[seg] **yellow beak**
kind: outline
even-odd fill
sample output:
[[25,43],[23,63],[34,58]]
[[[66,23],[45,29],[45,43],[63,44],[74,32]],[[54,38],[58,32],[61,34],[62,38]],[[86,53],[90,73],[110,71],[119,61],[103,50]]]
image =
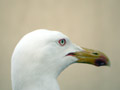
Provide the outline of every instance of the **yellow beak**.
[[78,58],[77,64],[78,63],[84,63],[91,64],[97,66],[110,66],[110,62],[106,55],[103,53],[99,51],[85,48],[82,48],[85,50],[81,52],[75,52],[74,55],[77,59]]

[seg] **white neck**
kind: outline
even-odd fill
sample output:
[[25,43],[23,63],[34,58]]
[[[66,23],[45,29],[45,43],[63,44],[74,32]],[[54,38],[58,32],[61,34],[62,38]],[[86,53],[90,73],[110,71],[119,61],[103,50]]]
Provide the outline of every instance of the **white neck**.
[[17,72],[18,73],[13,73],[12,78],[13,86],[13,90],[60,90],[58,84],[57,79],[56,81],[56,76],[50,75],[49,72],[47,76],[47,74],[44,74],[42,75],[43,72],[37,73],[33,71],[32,73],[28,71],[24,70],[22,71],[26,71],[21,73],[23,74],[21,74]]
[[56,79],[55,78],[51,78],[45,77],[43,79],[43,77],[39,79],[29,83],[28,81],[27,83],[22,86],[24,87],[19,90],[59,90],[59,87]]
[[54,66],[53,68],[54,64],[50,65],[44,65],[43,63],[43,65],[37,62],[38,63],[34,62],[36,63],[29,61],[29,64],[28,61],[29,60],[31,59],[24,59],[24,63],[22,59],[21,60],[17,60],[19,59],[18,57],[15,61],[13,58],[12,65],[12,84],[13,90],[60,90],[56,79],[60,73],[63,69],[60,69],[59,66],[55,67]]

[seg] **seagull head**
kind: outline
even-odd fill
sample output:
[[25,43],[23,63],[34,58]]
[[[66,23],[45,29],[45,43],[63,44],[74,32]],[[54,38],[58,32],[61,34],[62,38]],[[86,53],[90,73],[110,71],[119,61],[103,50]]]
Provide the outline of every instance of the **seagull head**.
[[[52,31],[41,29],[42,30],[37,30],[30,33],[29,33],[23,37],[17,45],[14,51],[12,58],[12,80],[14,84],[13,87],[16,87],[17,83],[23,82],[24,83],[28,81],[34,82],[36,80],[40,78],[38,77],[43,77],[47,76],[56,77],[68,66],[71,64],[76,63],[85,63],[90,64],[96,66],[108,66],[109,64],[109,60],[105,54],[99,51],[85,48],[78,46],[71,42],[69,38],[65,35],[60,32],[56,31]],[[26,77],[28,78],[23,78]],[[16,79],[17,77],[17,81]],[[21,73],[23,74],[20,74]]]

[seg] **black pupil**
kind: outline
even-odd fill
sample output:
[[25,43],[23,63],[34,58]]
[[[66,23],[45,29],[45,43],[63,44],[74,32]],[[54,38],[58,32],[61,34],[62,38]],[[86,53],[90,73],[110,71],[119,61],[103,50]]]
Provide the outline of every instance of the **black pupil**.
[[62,45],[64,42],[64,40],[61,40]]

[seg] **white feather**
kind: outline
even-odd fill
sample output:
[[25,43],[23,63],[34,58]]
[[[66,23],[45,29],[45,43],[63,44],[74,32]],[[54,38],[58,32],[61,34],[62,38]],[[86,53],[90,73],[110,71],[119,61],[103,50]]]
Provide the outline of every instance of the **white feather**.
[[[42,30],[37,30],[30,33],[24,36],[17,45],[14,51],[12,58],[12,76],[12,86],[13,90],[59,90],[59,87],[56,79],[61,72],[68,66],[73,63],[77,60],[75,57],[70,56],[66,57],[65,55],[69,54],[68,53],[82,50],[81,48],[73,44],[72,43],[69,39],[68,37],[61,33],[56,31],[52,31],[41,29]],[[66,44],[63,46],[59,45],[58,41],[63,38],[66,39]]]

